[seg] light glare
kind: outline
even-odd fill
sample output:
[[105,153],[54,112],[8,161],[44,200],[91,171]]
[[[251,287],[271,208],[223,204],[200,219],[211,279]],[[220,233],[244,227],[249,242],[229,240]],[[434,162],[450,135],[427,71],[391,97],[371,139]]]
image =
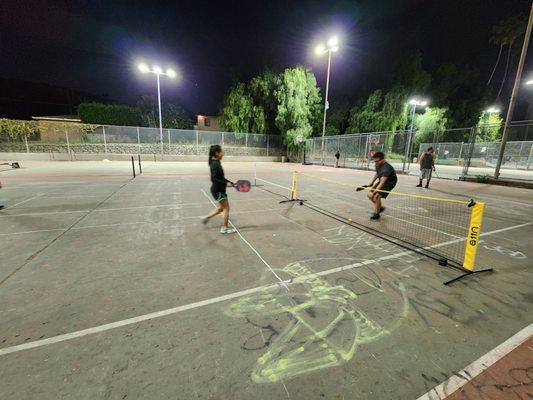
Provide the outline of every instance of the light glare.
[[142,63],[141,62],[138,66],[138,70],[139,68],[140,72],[145,73],[149,72],[149,68],[146,64]]
[[533,80],[528,80],[527,82],[526,80],[526,85],[533,85]]
[[326,51],[325,47],[323,45],[319,45],[315,48],[315,52],[317,55],[321,55],[325,53]]
[[[332,48],[332,51],[334,47],[338,47],[338,37],[336,36],[334,36],[330,38],[327,43],[328,45],[328,47]],[[335,49],[334,51],[336,51]]]
[[166,70],[166,74],[171,78],[175,78],[177,74],[176,73],[174,70],[169,68],[169,69]]
[[160,67],[156,65],[155,64],[152,68],[152,71],[157,74],[161,74],[162,72],[162,71],[161,67]]

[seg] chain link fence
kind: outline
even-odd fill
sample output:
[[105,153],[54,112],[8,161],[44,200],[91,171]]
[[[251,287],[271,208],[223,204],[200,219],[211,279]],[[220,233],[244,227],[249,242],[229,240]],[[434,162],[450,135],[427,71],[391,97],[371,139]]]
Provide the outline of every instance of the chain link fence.
[[275,135],[203,131],[175,129],[165,129],[141,127],[93,125],[65,122],[1,120],[0,127],[0,151],[49,152],[47,151],[62,152],[133,154],[191,155],[206,155],[211,144],[219,144],[224,146],[226,154],[230,155],[273,156],[279,156],[283,154],[282,137]]

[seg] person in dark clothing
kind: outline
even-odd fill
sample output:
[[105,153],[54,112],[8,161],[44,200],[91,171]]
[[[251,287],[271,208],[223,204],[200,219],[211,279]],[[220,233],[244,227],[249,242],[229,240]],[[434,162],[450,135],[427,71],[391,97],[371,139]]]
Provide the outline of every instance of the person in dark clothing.
[[223,151],[220,145],[211,145],[209,152],[209,158],[208,163],[210,167],[210,173],[212,185],[211,188],[211,193],[217,203],[218,201],[219,206],[206,216],[202,217],[202,221],[205,225],[212,218],[221,213],[223,216],[223,223],[219,233],[226,234],[235,233],[237,229],[228,227],[229,221],[229,216],[230,208],[228,199],[225,188],[233,186],[231,182],[225,178],[224,172],[221,164],[221,160],[224,155]]
[[433,149],[431,146],[426,152],[421,155],[419,160],[420,168],[420,178],[419,183],[416,187],[422,187],[423,179],[426,179],[426,183],[425,188],[429,188],[429,184],[432,176],[432,172],[435,170],[433,153],[434,153]]
[[335,168],[339,168],[340,151],[338,149],[337,152],[335,154]]
[[380,220],[380,213],[386,209],[382,205],[382,200],[388,197],[390,190],[391,192],[397,183],[397,177],[394,168],[389,163],[385,161],[385,157],[383,152],[376,152],[372,157],[375,164],[376,170],[371,182],[371,183],[365,187],[374,187],[368,192],[368,197],[373,204],[374,202],[374,212],[370,219],[373,220]]

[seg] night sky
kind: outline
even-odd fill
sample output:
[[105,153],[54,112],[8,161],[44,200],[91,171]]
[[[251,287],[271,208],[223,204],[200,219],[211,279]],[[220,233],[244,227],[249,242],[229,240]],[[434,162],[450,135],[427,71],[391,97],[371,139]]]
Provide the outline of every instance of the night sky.
[[[24,1],[1,0],[0,5],[0,81],[16,88],[20,81],[30,81],[74,89],[116,102],[134,104],[141,94],[155,94],[155,76],[138,74],[135,62],[152,60],[164,67],[171,66],[180,71],[181,78],[175,81],[162,81],[162,100],[180,104],[193,113],[213,113],[217,111],[225,93],[235,80],[245,80],[269,67],[278,72],[287,67],[301,64],[312,68],[322,88],[325,83],[326,60],[318,58],[311,52],[319,40],[335,32],[341,40],[341,50],[334,54],[331,87],[332,100],[346,96],[354,101],[373,89],[390,85],[391,74],[400,58],[417,49],[421,50],[425,69],[431,69],[445,62],[464,64],[480,69],[483,79],[487,79],[497,54],[497,47],[488,43],[493,26],[504,16],[521,12],[527,15],[530,2],[523,0],[467,0],[275,1],[96,1]],[[13,101],[12,113],[32,115],[39,110],[37,103]],[[14,90],[0,94],[4,103],[17,94]],[[513,68],[510,81],[515,77]]]

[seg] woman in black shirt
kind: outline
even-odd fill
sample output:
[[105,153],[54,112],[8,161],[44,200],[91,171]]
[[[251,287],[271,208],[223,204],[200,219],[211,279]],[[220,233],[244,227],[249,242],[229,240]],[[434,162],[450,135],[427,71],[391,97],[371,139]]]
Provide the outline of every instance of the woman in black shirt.
[[225,188],[233,186],[231,182],[225,178],[223,169],[221,164],[221,160],[224,155],[223,151],[220,145],[211,145],[209,152],[209,158],[208,163],[210,167],[211,183],[212,181],[211,193],[214,198],[220,205],[208,215],[202,218],[204,225],[213,217],[221,213],[223,214],[223,224],[219,233],[227,234],[236,232],[236,229],[232,228],[228,228],[230,207]]

